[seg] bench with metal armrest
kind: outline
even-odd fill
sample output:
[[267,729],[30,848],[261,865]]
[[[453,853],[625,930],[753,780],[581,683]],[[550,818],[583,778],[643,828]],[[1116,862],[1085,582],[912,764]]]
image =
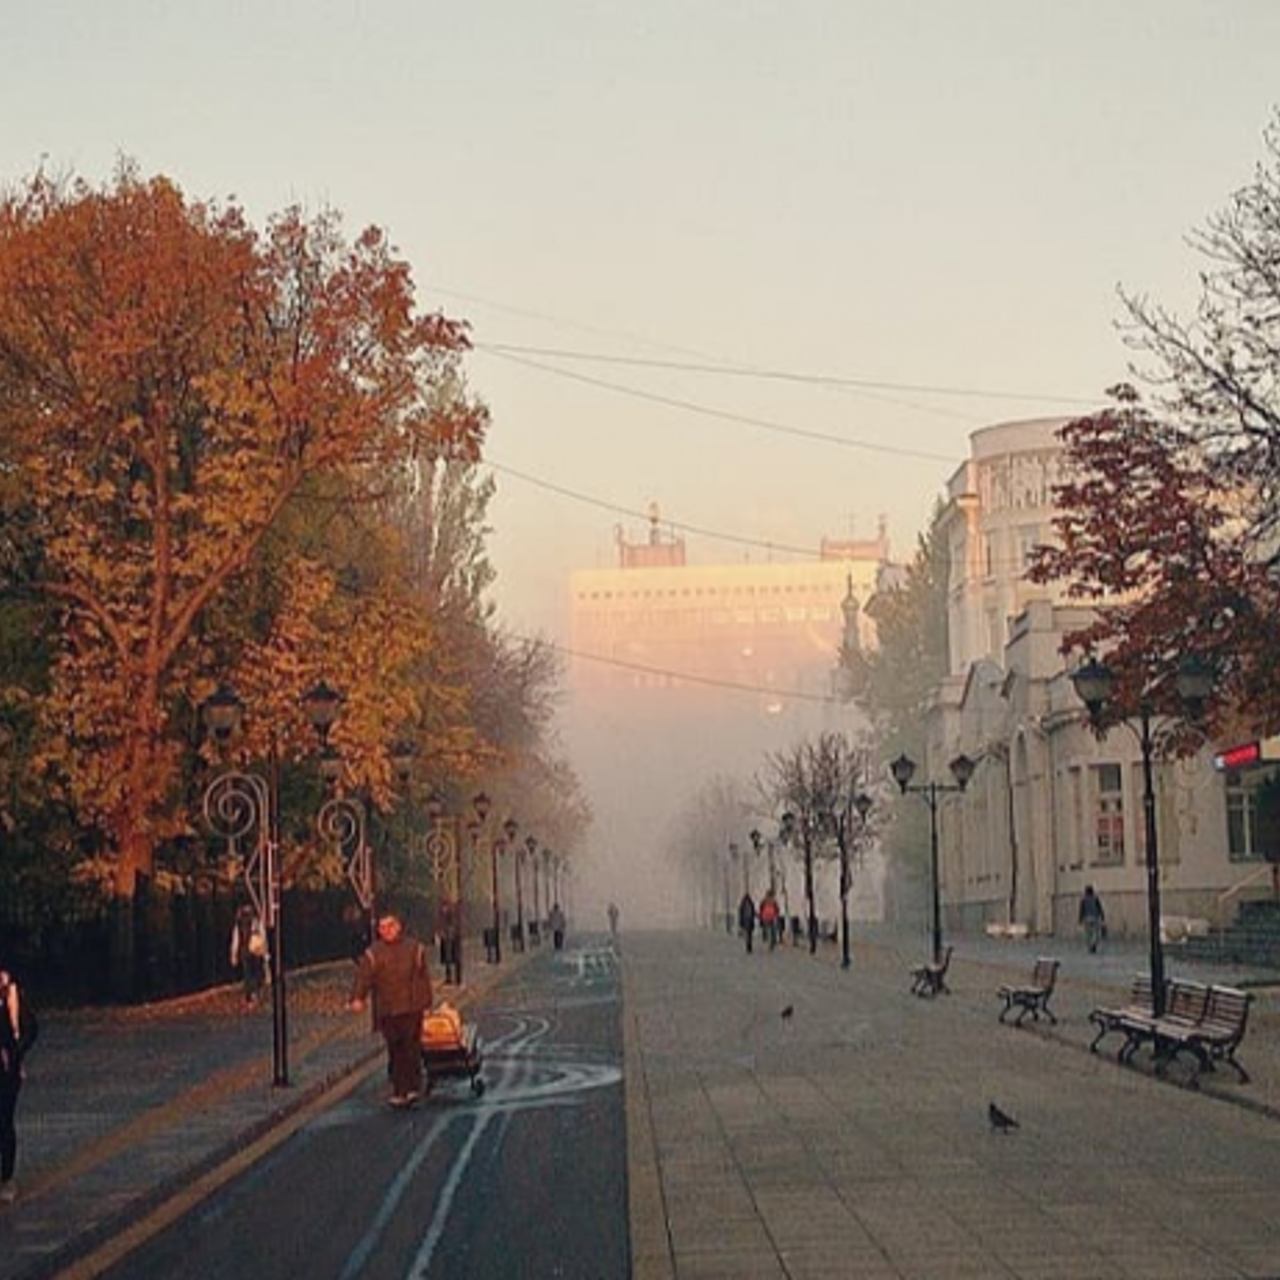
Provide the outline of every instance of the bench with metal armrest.
[[1060,962],[1056,959],[1042,956],[1036,959],[1029,982],[1021,985],[1011,984],[1002,985],[998,990],[997,994],[1004,1004],[999,1016],[1000,1022],[1005,1022],[1010,1014],[1017,1010],[1014,1024],[1020,1026],[1029,1013],[1037,1022],[1043,1013],[1055,1026],[1058,1020],[1049,1006],[1049,1002],[1054,992]]
[[922,997],[932,997],[942,992],[950,994],[950,989],[945,981],[953,950],[950,945],[944,950],[940,960],[919,965],[911,970],[911,992]]

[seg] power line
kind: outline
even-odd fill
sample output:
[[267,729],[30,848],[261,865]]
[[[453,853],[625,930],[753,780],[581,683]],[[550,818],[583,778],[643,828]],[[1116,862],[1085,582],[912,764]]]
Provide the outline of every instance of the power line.
[[[496,462],[486,457],[483,462],[494,471],[514,478],[557,495],[614,513],[648,522],[651,518],[649,513],[609,502],[536,477]],[[672,529],[720,541],[762,549],[783,552],[816,559],[820,558],[820,552],[810,547],[803,548],[779,542],[722,532],[682,521],[663,519],[661,523]]]
[[577,650],[553,641],[540,638],[537,642],[565,656],[643,674],[657,676],[686,683],[703,685],[756,695],[766,695],[787,700],[815,702],[825,704],[841,703],[840,699],[832,695],[780,689],[774,686],[755,685],[743,682],[692,674]]
[[720,420],[735,422],[792,437],[812,440],[858,450],[934,462],[956,463],[955,455],[877,444],[805,428],[795,427],[765,419],[718,409],[677,398],[644,391],[552,366],[506,352],[492,351],[494,355],[502,359],[573,381]]
[[545,357],[745,378],[750,378],[862,390],[895,391],[953,397],[1096,406],[1097,398],[1022,393],[1012,391],[900,382],[838,375],[819,374],[718,364],[697,363],[503,343],[475,343],[473,349],[499,355],[508,354]]

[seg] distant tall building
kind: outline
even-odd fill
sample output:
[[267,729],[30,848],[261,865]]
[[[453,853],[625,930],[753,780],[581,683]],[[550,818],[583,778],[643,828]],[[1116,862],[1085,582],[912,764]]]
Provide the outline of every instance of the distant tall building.
[[[762,774],[767,757],[825,729],[851,729],[862,720],[842,680],[851,654],[875,648],[875,631],[864,606],[873,594],[894,578],[885,526],[870,540],[823,540],[811,559],[756,559],[700,565],[689,563],[683,539],[663,531],[655,509],[644,541],[631,541],[619,530],[614,567],[575,571],[570,578],[572,664],[567,722],[575,758],[596,812],[596,834],[618,866],[617,876],[641,875],[650,908],[669,914],[687,905],[659,906],[663,849],[674,838],[664,825],[698,789],[715,777],[749,780]],[[725,832],[725,840],[747,841],[744,832]],[[771,816],[761,811],[757,824],[767,830]],[[820,908],[829,917],[835,903]]]
[[729,684],[755,693],[755,706],[771,716],[794,710],[795,693],[816,701],[831,696],[833,670],[846,642],[846,618],[851,616],[855,642],[864,649],[875,644],[874,627],[864,611],[888,569],[888,542],[883,522],[875,540],[823,540],[812,561],[762,561],[689,565],[683,539],[662,537],[654,511],[647,542],[629,543],[619,530],[617,567],[576,571],[571,578],[571,643],[576,655],[573,684],[578,697],[615,699],[660,690],[709,688]]

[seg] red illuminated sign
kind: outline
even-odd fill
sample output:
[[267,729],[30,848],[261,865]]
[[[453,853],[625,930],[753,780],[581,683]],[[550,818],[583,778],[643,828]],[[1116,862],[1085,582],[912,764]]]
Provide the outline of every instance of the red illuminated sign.
[[1260,762],[1263,758],[1261,742],[1255,741],[1233,747],[1214,756],[1214,767],[1219,770],[1232,770]]

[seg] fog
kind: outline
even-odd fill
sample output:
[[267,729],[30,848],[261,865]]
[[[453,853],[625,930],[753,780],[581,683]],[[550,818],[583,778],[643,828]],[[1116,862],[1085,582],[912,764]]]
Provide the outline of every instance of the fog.
[[[609,901],[618,903],[624,927],[661,928],[705,924],[712,912],[723,914],[727,891],[735,906],[744,886],[742,862],[726,874],[728,844],[733,842],[747,855],[753,825],[769,840],[777,836],[777,815],[768,811],[754,784],[771,752],[782,751],[823,730],[861,731],[861,715],[851,706],[810,702],[781,704],[742,690],[686,688],[651,690],[602,706],[600,700],[580,691],[571,697],[565,720],[567,744],[595,817],[583,850],[573,906],[580,922],[604,924]],[[716,780],[734,780],[759,807],[742,830],[721,830],[713,847],[697,849],[701,874],[695,874],[677,857],[691,801]],[[856,917],[877,913],[883,874],[877,855],[855,872],[850,908]],[[838,912],[838,874],[834,864],[817,864],[815,894],[818,916],[831,920]],[[802,882],[797,861],[777,847],[774,862],[784,879],[791,912],[802,915]],[[758,898],[768,881],[767,858],[763,855],[747,868],[753,895]]]

